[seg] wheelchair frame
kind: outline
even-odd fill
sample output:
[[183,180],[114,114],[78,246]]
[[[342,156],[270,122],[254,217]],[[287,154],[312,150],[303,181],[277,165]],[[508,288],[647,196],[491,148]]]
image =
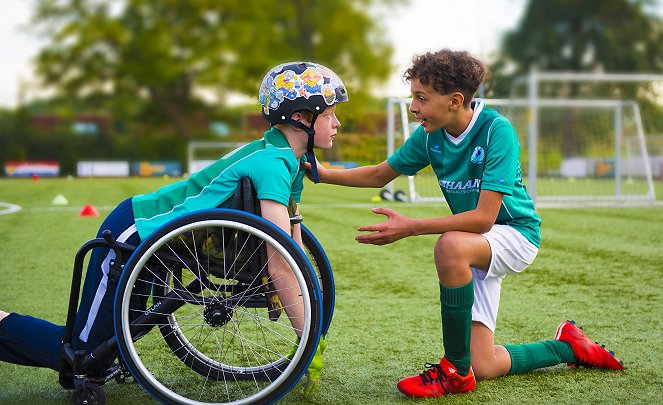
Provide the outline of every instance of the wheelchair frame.
[[[334,299],[334,283],[330,265],[320,244],[305,226],[301,226],[305,254],[292,238],[274,225],[254,214],[257,201],[250,179],[241,179],[233,206],[237,209],[217,209],[201,211],[186,215],[165,225],[137,246],[116,242],[109,231],[103,231],[103,237],[87,241],[75,255],[67,319],[64,332],[60,381],[64,388],[73,389],[72,404],[103,404],[106,400],[101,386],[113,378],[122,383],[130,374],[155,398],[165,403],[273,403],[288,392],[302,376],[315,353],[320,336],[326,334],[333,313]],[[178,309],[186,305],[204,306],[202,327],[219,328],[231,322],[235,308],[266,308],[268,297],[264,287],[252,285],[260,276],[264,285],[266,272],[256,273],[239,299],[225,294],[244,287],[238,274],[227,271],[224,255],[222,269],[215,272],[208,256],[206,269],[198,266],[193,270],[180,258],[181,263],[193,274],[193,279],[185,287],[182,274],[167,268],[171,263],[154,246],[160,243],[166,247],[181,229],[194,229],[200,224],[218,227],[225,233],[228,225],[235,233],[234,240],[239,240],[241,232],[247,233],[248,240],[259,237],[262,244],[266,241],[284,257],[289,256],[288,263],[299,283],[300,294],[309,322],[304,326],[306,334],[290,353],[284,352],[259,356],[279,358],[266,365],[253,367],[226,365],[201,353],[196,346],[190,343],[174,315]],[[88,252],[97,247],[108,247],[116,254],[109,273],[109,283],[116,284],[115,313],[115,334],[90,352],[75,350],[71,344],[81,285],[84,259]],[[152,376],[133,346],[154,329],[158,329],[180,365],[184,364],[212,385],[219,382],[254,385],[258,391],[249,396],[231,397],[227,385],[225,389],[228,397],[220,401],[214,396],[200,400],[180,395]],[[152,299],[152,306],[140,307],[141,314],[128,321],[135,289],[148,263],[156,260],[162,264],[170,278],[157,289],[153,284],[145,301]],[[120,362],[100,377],[87,376],[89,371],[116,356]],[[220,286],[211,282],[211,277],[232,280],[236,284]],[[198,296],[213,283],[217,297]],[[256,247],[259,254],[260,267],[266,270],[264,248]],[[255,320],[269,325],[260,332],[266,335],[274,325],[262,320]],[[240,333],[241,322],[232,326]],[[291,218],[292,223],[302,222],[300,218]],[[266,388],[260,388],[263,381],[268,381]],[[221,246],[226,249],[226,241]]]

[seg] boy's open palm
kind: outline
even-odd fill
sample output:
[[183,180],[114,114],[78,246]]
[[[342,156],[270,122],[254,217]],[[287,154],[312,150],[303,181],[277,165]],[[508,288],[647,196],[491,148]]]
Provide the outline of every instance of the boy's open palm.
[[394,210],[386,208],[373,208],[372,212],[376,214],[384,215],[388,218],[385,222],[373,225],[361,226],[356,229],[359,231],[371,233],[356,236],[355,239],[360,243],[380,245],[388,244],[412,235],[412,230],[410,224],[410,219]]

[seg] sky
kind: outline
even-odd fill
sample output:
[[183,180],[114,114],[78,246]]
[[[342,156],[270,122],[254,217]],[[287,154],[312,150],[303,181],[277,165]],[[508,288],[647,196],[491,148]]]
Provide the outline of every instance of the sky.
[[524,11],[527,0],[411,0],[411,5],[406,8],[399,8],[397,12],[386,18],[385,23],[395,48],[394,63],[398,64],[394,73],[386,85],[383,95],[394,96],[409,96],[409,87],[403,83],[402,74],[409,66],[414,55],[444,48],[467,51],[484,62],[489,62],[489,57],[497,51],[503,33],[513,29],[517,26]]
[[[409,88],[402,82],[402,74],[415,54],[446,48],[468,51],[483,61],[488,62],[490,57],[499,48],[499,41],[503,33],[516,27],[523,13],[527,0],[410,0],[410,6],[400,8],[390,14],[375,10],[376,17],[381,18],[395,47],[393,62],[397,65],[394,73],[383,89],[377,93],[386,96],[408,96]],[[25,29],[29,22],[31,1],[21,0],[2,0],[0,15],[0,75],[3,79],[0,83],[0,106],[12,107],[17,104],[20,83],[31,83],[33,77],[30,59],[36,54],[40,44],[33,34],[29,34]],[[27,98],[32,94],[27,84]],[[660,7],[663,16],[663,1]]]

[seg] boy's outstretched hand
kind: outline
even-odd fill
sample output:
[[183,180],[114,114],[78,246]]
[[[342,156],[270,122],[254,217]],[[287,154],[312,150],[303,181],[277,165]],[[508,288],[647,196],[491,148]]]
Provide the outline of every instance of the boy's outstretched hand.
[[376,214],[385,215],[388,219],[384,222],[379,224],[363,226],[358,227],[357,230],[370,233],[356,236],[355,239],[360,243],[380,245],[388,244],[414,234],[409,218],[401,214],[394,210],[386,208],[373,208],[372,212]]

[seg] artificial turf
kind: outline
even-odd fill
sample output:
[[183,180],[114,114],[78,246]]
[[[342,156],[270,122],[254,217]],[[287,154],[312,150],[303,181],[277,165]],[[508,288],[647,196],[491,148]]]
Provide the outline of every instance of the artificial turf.
[[[524,343],[551,339],[559,322],[573,318],[594,339],[605,344],[625,361],[626,371],[620,372],[568,368],[564,365],[515,376],[480,382],[473,393],[434,400],[413,401],[400,395],[395,386],[397,379],[423,371],[425,362],[437,362],[442,354],[439,293],[431,255],[436,236],[409,238],[387,246],[360,245],[354,239],[357,226],[381,221],[383,217],[370,213],[370,206],[383,205],[410,216],[423,217],[450,214],[445,204],[370,203],[377,190],[307,184],[301,209],[305,222],[324,246],[333,268],[336,284],[336,311],[327,339],[323,383],[313,396],[305,398],[299,385],[283,398],[280,403],[342,404],[445,403],[563,404],[663,403],[663,246],[663,207],[623,208],[541,209],[543,243],[538,258],[525,273],[504,279],[496,336],[497,343]],[[20,205],[22,211],[0,216],[0,309],[32,315],[64,324],[74,255],[82,243],[93,237],[107,212],[125,198],[171,183],[174,179],[59,179],[0,179],[0,201]],[[0,363],[0,404],[53,404],[68,403],[71,393],[59,387],[56,372]],[[154,400],[136,384],[111,383],[104,385],[108,404],[147,404]],[[92,204],[101,212],[101,217],[81,217],[77,214],[84,204]],[[51,201],[60,193],[70,201],[68,206],[52,206]]]

